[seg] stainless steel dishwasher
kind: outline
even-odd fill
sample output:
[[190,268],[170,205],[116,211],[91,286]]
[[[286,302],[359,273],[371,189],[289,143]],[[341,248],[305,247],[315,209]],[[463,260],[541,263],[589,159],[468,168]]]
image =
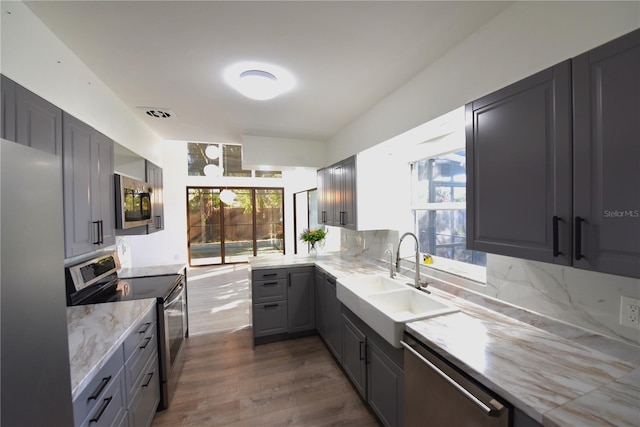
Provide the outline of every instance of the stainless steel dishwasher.
[[409,335],[405,333],[402,344],[405,349],[404,354],[404,413],[405,427],[509,427],[511,423],[510,405],[466,375],[446,362],[432,351]]

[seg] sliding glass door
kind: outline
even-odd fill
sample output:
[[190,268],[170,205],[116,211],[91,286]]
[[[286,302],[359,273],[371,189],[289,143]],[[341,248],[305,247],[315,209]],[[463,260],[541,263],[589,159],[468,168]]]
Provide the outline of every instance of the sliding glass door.
[[189,262],[191,266],[246,262],[249,256],[270,253],[284,253],[284,231],[283,188],[246,188],[188,187],[187,194]]

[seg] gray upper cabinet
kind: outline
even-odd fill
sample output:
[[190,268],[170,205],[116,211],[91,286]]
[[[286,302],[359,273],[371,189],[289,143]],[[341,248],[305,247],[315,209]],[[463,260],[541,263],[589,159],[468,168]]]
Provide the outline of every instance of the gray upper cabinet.
[[16,142],[43,151],[60,156],[62,153],[62,110],[49,102],[31,92],[20,85],[16,85]]
[[319,170],[317,175],[318,201],[318,220],[320,224],[342,227],[353,229],[357,229],[356,204],[356,157],[352,156],[344,160],[326,168]]
[[65,257],[77,256],[107,246],[115,244],[115,217],[113,167],[113,141],[77,119],[65,113],[63,117],[63,159],[65,246]]
[[163,193],[163,173],[162,168],[148,161],[145,161],[146,175],[146,179],[153,191],[151,195],[152,203],[152,210],[154,219],[153,223],[147,226],[147,232],[151,233],[165,229],[164,228],[164,211],[163,204],[164,206]]
[[[571,105],[570,60],[557,65],[466,105],[467,123],[467,240],[469,249],[566,265],[571,263]],[[554,243],[558,246],[554,253]]]
[[11,141],[16,142],[16,84],[10,79],[0,74],[0,89],[1,93],[0,102],[0,137]]
[[574,266],[579,268],[640,278],[640,148],[640,29],[577,57],[573,61],[574,127],[574,221],[575,231]]
[[1,134],[2,138],[12,141],[52,154],[60,156],[62,152],[62,110],[3,75],[0,77],[1,95]]
[[640,179],[640,133],[640,29],[629,34],[484,97],[467,105],[467,246],[471,249],[632,277],[640,277],[640,192],[636,189]]

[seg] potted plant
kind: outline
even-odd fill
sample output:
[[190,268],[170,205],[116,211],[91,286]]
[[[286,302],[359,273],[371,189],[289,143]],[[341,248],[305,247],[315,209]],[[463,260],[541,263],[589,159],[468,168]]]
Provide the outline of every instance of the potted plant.
[[326,236],[327,232],[324,228],[312,229],[306,228],[308,229],[304,229],[300,236],[300,239],[305,242],[309,245],[309,253],[314,254],[317,252],[316,243],[323,241]]

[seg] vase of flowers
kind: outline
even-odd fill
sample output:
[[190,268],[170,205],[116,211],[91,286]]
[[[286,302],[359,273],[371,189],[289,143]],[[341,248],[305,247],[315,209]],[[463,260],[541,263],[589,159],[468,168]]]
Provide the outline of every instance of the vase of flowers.
[[317,255],[317,246],[321,245],[327,233],[324,228],[312,229],[306,228],[308,229],[304,229],[300,236],[300,239],[308,244],[309,254],[313,256]]

